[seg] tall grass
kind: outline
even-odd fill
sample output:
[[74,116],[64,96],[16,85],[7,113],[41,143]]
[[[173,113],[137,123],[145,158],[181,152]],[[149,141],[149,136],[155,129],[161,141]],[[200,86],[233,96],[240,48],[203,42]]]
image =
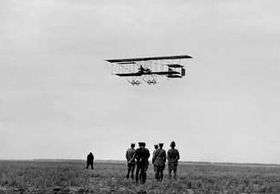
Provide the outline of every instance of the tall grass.
[[6,161],[0,161],[0,190],[17,190],[29,192],[35,192],[58,191],[64,193],[71,192],[84,193],[88,192],[101,193],[115,192],[116,193],[136,193],[141,190],[145,190],[149,193],[186,193],[190,192],[199,193],[280,193],[280,167],[248,166],[223,166],[207,164],[203,165],[199,164],[187,164],[179,166],[179,177],[177,181],[172,180],[168,180],[166,174],[163,183],[154,182],[154,176],[152,166],[149,166],[147,183],[144,185],[136,185],[133,181],[125,179],[126,168],[125,164],[119,163],[95,163],[95,170],[86,170],[82,161],[76,162],[66,161],[62,162]]

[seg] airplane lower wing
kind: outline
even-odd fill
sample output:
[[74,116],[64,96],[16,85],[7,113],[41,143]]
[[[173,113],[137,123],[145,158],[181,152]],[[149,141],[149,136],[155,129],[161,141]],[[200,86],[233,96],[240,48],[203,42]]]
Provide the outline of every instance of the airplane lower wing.
[[162,71],[160,72],[144,72],[128,73],[122,73],[114,74],[121,77],[139,76],[146,75],[178,75],[182,73],[175,71]]
[[151,72],[151,74],[160,75],[173,75],[180,74],[180,72],[174,71],[164,71],[160,72]]
[[137,76],[140,76],[144,74],[138,73],[117,73],[119,74],[114,74],[121,77]]

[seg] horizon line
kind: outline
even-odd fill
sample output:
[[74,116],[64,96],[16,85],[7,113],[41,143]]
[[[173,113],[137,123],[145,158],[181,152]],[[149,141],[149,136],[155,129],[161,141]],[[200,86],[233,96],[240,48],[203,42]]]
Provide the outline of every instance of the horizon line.
[[[216,162],[208,161],[179,161],[179,163],[184,164],[194,164],[196,163],[202,165],[240,165],[262,166],[275,166],[280,167],[280,164],[274,163],[268,163],[250,162],[226,162],[214,161]],[[48,158],[34,158],[32,159],[0,159],[0,162],[5,161],[18,161],[22,162],[26,161],[43,162],[57,162],[70,161],[68,162],[75,161],[86,161],[86,159],[74,158],[73,159],[67,158],[62,159]],[[95,162],[100,163],[98,162],[119,163],[125,163],[126,161],[127,160],[113,159],[96,159]]]

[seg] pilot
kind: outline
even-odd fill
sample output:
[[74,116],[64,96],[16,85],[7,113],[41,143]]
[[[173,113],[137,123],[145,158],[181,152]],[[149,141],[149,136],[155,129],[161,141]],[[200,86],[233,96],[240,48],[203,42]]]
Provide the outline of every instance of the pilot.
[[142,65],[140,65],[139,70],[140,73],[144,73],[145,69],[145,67],[144,69]]
[[135,163],[135,159],[134,157],[135,151],[134,147],[135,149],[135,144],[133,143],[131,143],[131,147],[126,151],[127,169],[127,173],[126,177],[128,180],[130,173],[131,175],[131,179],[134,179],[134,175]]
[[170,145],[171,149],[169,149],[167,153],[168,167],[168,173],[170,179],[171,177],[172,170],[174,174],[174,178],[176,181],[177,177],[177,171],[178,161],[180,158],[179,151],[176,149],[175,148],[176,145],[174,141],[172,141]]
[[144,73],[149,73],[152,71],[148,68],[144,68],[141,64],[139,68],[139,73],[143,74]]
[[159,143],[159,149],[157,149],[153,157],[154,164],[155,170],[156,168],[155,177],[157,181],[162,181],[163,179],[163,172],[165,167],[166,159],[166,152],[163,148],[164,143]]
[[146,148],[145,147],[145,142],[138,142],[139,148],[137,148],[135,153],[136,163],[136,184],[140,178],[140,183],[143,184],[146,182],[146,176],[147,178],[146,172],[148,168],[149,163],[148,160],[150,156],[149,150]]

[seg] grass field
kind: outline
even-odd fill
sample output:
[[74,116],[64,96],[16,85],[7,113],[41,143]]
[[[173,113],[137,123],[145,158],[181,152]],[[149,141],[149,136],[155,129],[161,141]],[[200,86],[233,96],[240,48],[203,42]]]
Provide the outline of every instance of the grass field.
[[186,164],[179,165],[179,177],[177,181],[165,179],[162,183],[157,183],[153,178],[153,170],[151,164],[149,167],[147,184],[143,185],[136,185],[133,181],[124,179],[125,175],[126,167],[125,163],[101,162],[96,162],[94,171],[84,169],[84,161],[0,161],[0,193],[94,193],[140,193],[144,191],[148,193],[280,193],[280,166],[246,165],[207,164],[196,163]]

